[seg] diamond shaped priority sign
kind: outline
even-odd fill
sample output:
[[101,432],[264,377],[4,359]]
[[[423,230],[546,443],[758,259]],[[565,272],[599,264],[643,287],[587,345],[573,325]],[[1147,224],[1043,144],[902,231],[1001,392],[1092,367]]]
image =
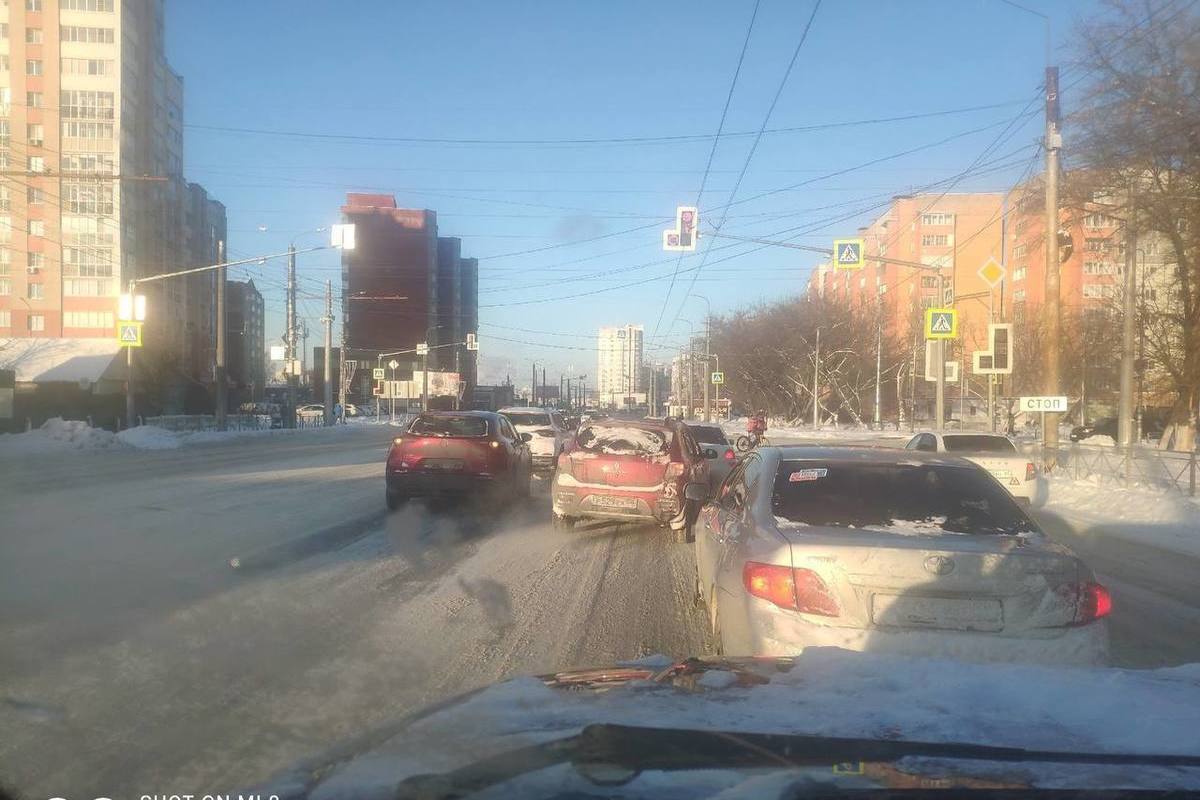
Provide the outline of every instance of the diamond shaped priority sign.
[[957,334],[957,310],[946,308],[928,308],[925,314],[925,339],[955,339]]
[[993,289],[1005,278],[1006,272],[1005,268],[994,260],[990,258],[978,271],[978,275]]
[[833,257],[835,269],[862,269],[865,264],[865,254],[864,241],[860,239],[841,239],[833,241]]

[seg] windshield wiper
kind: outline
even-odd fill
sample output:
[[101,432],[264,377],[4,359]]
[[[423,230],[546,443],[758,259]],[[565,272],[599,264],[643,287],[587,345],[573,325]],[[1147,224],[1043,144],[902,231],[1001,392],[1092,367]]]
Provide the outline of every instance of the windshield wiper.
[[[586,779],[600,768],[625,770],[624,784],[646,770],[742,769],[772,767],[797,768],[868,762],[893,762],[908,756],[991,762],[1077,764],[1102,766],[1123,765],[1143,767],[1200,767],[1200,756],[1053,751],[969,744],[712,731],[654,728],[597,723],[586,727],[577,735],[500,754],[443,774],[411,776],[399,784],[395,797],[420,799],[462,797],[529,773],[568,762]],[[1162,792],[1152,791],[1145,796],[1161,796]],[[956,786],[955,792],[968,791]]]

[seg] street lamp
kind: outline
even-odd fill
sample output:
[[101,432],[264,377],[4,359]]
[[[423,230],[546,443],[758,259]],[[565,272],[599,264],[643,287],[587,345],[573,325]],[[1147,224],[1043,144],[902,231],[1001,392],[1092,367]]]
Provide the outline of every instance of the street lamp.
[[705,329],[705,374],[703,378],[704,410],[704,422],[711,422],[710,401],[710,378],[708,374],[711,355],[711,304],[707,297],[697,294],[689,294],[687,298],[692,298],[702,300],[706,306]]
[[695,325],[691,320],[683,318],[677,320],[689,325],[690,330],[685,357],[686,361],[686,389],[685,394],[687,405],[684,416],[685,420],[691,417],[694,411],[694,365],[695,355],[694,351]]

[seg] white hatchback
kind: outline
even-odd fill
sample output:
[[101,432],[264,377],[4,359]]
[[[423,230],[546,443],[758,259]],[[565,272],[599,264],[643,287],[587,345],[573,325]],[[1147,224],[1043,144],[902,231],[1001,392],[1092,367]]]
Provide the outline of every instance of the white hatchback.
[[984,468],[1020,502],[1033,506],[1043,505],[1047,498],[1047,483],[1033,458],[1019,452],[1013,442],[1004,434],[964,432],[947,433],[926,432],[915,434],[905,449],[923,452],[948,454],[964,458]]
[[554,469],[558,456],[566,446],[571,435],[560,414],[556,411],[534,407],[508,407],[498,411],[508,419],[518,433],[529,433],[532,437],[529,443],[535,470],[550,471]]

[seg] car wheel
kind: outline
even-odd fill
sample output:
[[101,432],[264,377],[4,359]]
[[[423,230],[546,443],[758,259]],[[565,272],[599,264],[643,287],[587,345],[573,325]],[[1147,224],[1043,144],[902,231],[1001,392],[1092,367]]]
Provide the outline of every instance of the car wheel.
[[407,502],[407,498],[391,491],[386,491],[386,506],[389,511],[395,511],[402,507]]
[[713,646],[714,654],[718,656],[724,656],[724,651],[718,607],[714,590],[713,596],[713,600],[710,611],[710,623],[713,639]]
[[553,523],[555,530],[563,532],[569,532],[573,530],[576,522],[576,518],[565,516],[561,516],[556,513],[553,517]]
[[748,436],[742,435],[737,438],[735,445],[738,451],[744,453],[750,450],[753,444],[751,440]]

